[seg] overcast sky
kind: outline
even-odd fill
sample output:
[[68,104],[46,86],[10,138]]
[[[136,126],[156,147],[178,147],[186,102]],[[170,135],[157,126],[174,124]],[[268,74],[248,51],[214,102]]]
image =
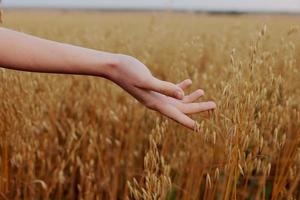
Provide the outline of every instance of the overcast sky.
[[227,10],[250,11],[279,11],[300,12],[300,0],[2,0],[4,7],[47,7],[70,8],[136,8],[146,8],[150,9],[152,8],[179,9],[194,9],[217,10]]

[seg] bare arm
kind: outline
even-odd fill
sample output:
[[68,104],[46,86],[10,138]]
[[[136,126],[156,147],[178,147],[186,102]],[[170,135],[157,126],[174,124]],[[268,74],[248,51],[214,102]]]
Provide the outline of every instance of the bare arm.
[[177,85],[172,83],[160,80],[154,77],[145,65],[133,57],[124,55],[108,53],[61,43],[47,40],[14,31],[8,29],[0,28],[0,67],[18,70],[37,72],[56,73],[75,74],[90,75],[104,77],[116,83],[144,105],[149,108],[157,111],[191,129],[195,128],[195,122],[185,114],[192,114],[216,108],[215,102],[194,102],[205,93],[201,90],[197,90],[189,95],[185,96],[183,90],[191,84],[191,80],[188,79]]
[[8,29],[0,28],[0,66],[13,69],[36,72],[65,73],[76,74],[80,74],[102,76],[103,71],[111,65],[117,64],[117,60],[114,54],[102,52],[98,51],[56,42],[43,39],[14,31]]

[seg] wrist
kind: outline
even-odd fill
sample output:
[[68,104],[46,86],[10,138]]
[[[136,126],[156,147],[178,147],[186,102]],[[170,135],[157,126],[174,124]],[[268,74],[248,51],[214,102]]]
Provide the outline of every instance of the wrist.
[[122,54],[114,54],[110,53],[108,57],[107,61],[104,67],[102,67],[101,74],[101,76],[107,78],[111,80],[116,80],[119,75],[120,68],[126,65],[130,60],[131,56],[129,56]]
[[120,62],[120,57],[118,54],[103,52],[97,52],[95,56],[96,58],[95,62],[92,66],[94,67],[90,68],[91,70],[91,75],[99,76],[102,77],[110,79],[110,78],[112,75],[112,71],[114,71],[114,69],[121,65]]

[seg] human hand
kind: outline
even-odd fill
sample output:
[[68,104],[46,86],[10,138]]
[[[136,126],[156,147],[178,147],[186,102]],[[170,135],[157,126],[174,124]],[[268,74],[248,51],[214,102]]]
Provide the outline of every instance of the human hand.
[[[212,109],[216,107],[215,102],[208,102],[194,103],[198,98],[203,95],[203,90],[198,90],[187,96],[184,95],[184,89],[191,84],[190,80],[184,81],[178,85],[165,81],[160,80],[154,77],[146,66],[136,59],[130,56],[116,54],[89,49],[39,38],[29,35],[0,27],[0,66],[11,69],[35,72],[73,74],[100,76],[110,79],[121,87],[147,107],[151,109],[159,112],[189,128],[194,129],[196,123],[190,118],[187,115]],[[29,51],[27,47],[31,47]]]
[[120,64],[113,67],[109,72],[108,78],[117,84],[148,108],[156,111],[160,113],[190,129],[195,130],[196,122],[186,115],[193,114],[213,109],[217,106],[213,101],[203,102],[196,102],[200,97],[204,95],[204,90],[199,89],[190,94],[185,96],[183,90],[192,84],[192,80],[188,79],[183,81],[177,85],[172,83],[160,80],[154,77],[146,66],[136,59],[125,55],[121,60]]

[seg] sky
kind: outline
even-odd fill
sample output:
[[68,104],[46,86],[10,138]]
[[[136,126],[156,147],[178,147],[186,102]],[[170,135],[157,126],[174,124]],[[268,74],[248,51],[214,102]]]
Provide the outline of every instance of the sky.
[[193,10],[197,9],[206,10],[218,10],[225,11],[223,10],[238,11],[263,11],[296,12],[300,12],[300,0],[2,0],[3,7],[26,7],[71,8],[113,8],[120,9],[124,8],[129,9],[153,9],[157,8],[164,9],[180,9]]

